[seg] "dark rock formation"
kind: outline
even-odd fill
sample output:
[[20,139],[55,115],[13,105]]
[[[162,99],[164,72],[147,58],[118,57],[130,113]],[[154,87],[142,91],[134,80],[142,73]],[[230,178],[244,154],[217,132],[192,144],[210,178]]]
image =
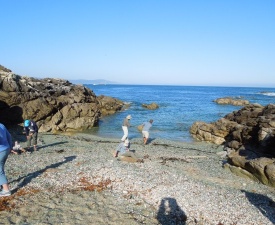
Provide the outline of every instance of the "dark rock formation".
[[121,110],[124,106],[124,103],[120,100],[110,97],[102,95],[101,95],[97,97],[97,99],[99,103],[100,109],[103,116],[110,115],[116,113],[116,112]]
[[142,107],[152,110],[154,110],[160,107],[155,103],[150,103],[152,104],[142,104]]
[[275,104],[270,104],[264,107],[258,104],[250,104],[237,111],[232,112],[214,123],[195,122],[190,128],[190,132],[194,138],[204,141],[208,141],[217,144],[223,144],[227,152],[228,150],[228,160],[229,164],[227,166],[230,170],[252,178],[268,185],[275,186]]
[[8,69],[5,67],[1,65],[0,66],[0,71],[6,73],[8,73],[13,72],[9,69]]
[[250,101],[239,98],[225,97],[223,98],[219,98],[213,101],[216,102],[218,104],[225,104],[229,105],[228,104],[236,106],[242,106],[247,105],[250,103],[248,102]]
[[66,80],[50,78],[39,79],[28,77],[23,77],[14,74],[6,70],[7,71],[0,71],[0,122],[8,124],[17,124],[21,123],[26,119],[31,119],[37,122],[40,132],[73,131],[85,130],[98,124],[98,121],[101,115],[101,110],[103,115],[107,115],[113,113],[122,108],[123,104],[121,101],[107,97],[101,97],[98,100],[93,91],[81,85],[74,85]]

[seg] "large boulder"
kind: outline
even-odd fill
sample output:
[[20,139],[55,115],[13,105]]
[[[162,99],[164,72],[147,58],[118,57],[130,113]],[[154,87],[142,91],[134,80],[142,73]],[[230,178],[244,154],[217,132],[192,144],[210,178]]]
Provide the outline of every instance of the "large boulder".
[[226,138],[229,134],[232,129],[237,125],[236,122],[233,122],[223,118],[214,123],[197,122],[193,123],[193,124],[190,129],[190,132],[194,138],[198,139],[196,140],[211,142],[217,144],[223,144],[226,142]]
[[[267,185],[275,187],[275,158],[259,157],[250,157],[247,155],[246,156],[237,153],[233,154],[229,154],[228,157],[228,165],[224,167],[229,168],[234,173],[238,175],[242,174],[243,175],[245,174],[247,177],[260,182]],[[247,154],[250,154],[248,150]]]
[[[108,104],[103,104],[102,98],[98,99],[96,95],[89,89],[82,85],[75,85],[66,80],[52,78],[38,79],[30,77],[24,77],[14,74],[8,70],[0,70],[0,122],[8,124],[20,124],[26,119],[31,119],[37,122],[40,132],[73,131],[85,130],[97,125],[102,111],[107,115],[121,108],[122,103],[117,100],[113,99],[113,103],[110,110]],[[111,99],[112,98],[108,98],[110,103]],[[109,109],[111,112],[107,113]]]
[[142,104],[142,107],[147,109],[154,110],[159,108],[158,104],[153,102],[154,103],[148,104]]

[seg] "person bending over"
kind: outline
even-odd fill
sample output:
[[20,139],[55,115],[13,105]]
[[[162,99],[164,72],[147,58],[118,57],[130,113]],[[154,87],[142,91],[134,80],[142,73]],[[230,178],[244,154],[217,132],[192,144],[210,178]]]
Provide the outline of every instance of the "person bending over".
[[118,145],[114,154],[114,157],[122,156],[125,157],[130,157],[134,159],[136,163],[137,162],[143,162],[143,160],[138,158],[131,150],[130,152],[130,143],[127,137],[124,142],[122,142]]
[[29,149],[31,145],[31,141],[33,145],[33,150],[36,151],[37,149],[37,145],[38,131],[38,127],[36,123],[32,120],[25,120],[24,125],[24,129],[27,139],[27,149]]

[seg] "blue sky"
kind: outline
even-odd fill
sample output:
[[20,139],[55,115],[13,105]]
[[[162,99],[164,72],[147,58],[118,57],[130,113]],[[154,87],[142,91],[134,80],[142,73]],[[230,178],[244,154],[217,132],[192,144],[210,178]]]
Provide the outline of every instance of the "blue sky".
[[127,84],[157,84],[235,86],[252,86],[275,87],[275,0],[269,0],[145,0],[78,0],[38,0],[0,0],[1,11],[0,18],[1,33],[0,38],[0,64],[11,69],[14,73],[41,78],[46,77],[62,78],[71,80],[78,79],[85,79],[89,80],[102,79]]

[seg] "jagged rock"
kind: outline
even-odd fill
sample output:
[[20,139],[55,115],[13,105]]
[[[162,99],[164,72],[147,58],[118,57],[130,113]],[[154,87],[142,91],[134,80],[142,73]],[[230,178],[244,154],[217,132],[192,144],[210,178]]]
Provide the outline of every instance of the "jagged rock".
[[275,162],[274,162],[272,163],[271,163],[267,165],[266,165],[265,169],[265,173],[267,178],[269,182],[269,185],[275,187]]
[[243,145],[241,143],[235,140],[233,140],[227,143],[227,145],[228,147],[233,149],[237,150]]
[[142,107],[152,110],[154,110],[160,107],[157,105],[159,104],[153,103],[149,104],[142,104]]
[[224,168],[228,169],[234,174],[238,176],[251,179],[255,181],[257,181],[259,180],[252,175],[254,174],[252,174],[246,170],[236,166],[231,165],[227,163],[224,166]]
[[101,95],[97,97],[97,99],[99,103],[102,115],[104,116],[106,115],[110,115],[115,113],[123,108],[125,104],[120,100],[110,97],[102,95]]
[[[97,99],[96,95],[89,89],[82,85],[75,85],[66,80],[52,78],[38,79],[30,77],[21,77],[10,72],[0,71],[0,121],[9,124],[17,124],[21,123],[26,119],[31,119],[37,122],[40,132],[72,131],[76,131],[88,129],[98,124],[98,121],[101,115],[101,110],[103,115],[107,115],[121,109],[121,101],[104,96]],[[112,102],[111,108],[109,102]]]
[[0,66],[0,74],[3,73],[1,74],[13,72],[9,69],[8,69],[5,67],[1,65]]
[[217,144],[221,144],[225,143],[226,139],[226,138],[229,134],[230,130],[238,124],[236,123],[223,118],[217,121],[218,122],[207,124],[209,123],[201,122],[194,122],[190,129],[190,132],[194,138],[198,139],[198,140],[210,142]]
[[275,187],[275,159],[273,158],[260,157],[258,158],[252,158],[245,156],[241,156],[236,153],[237,154],[233,154],[229,155],[229,161],[230,169],[235,171],[233,172],[235,173],[239,172],[243,174],[245,174],[243,170],[247,171],[245,173],[248,177],[258,181],[264,184],[269,185]]
[[266,157],[262,157],[260,158],[248,160],[246,164],[245,165],[245,169],[256,177],[258,180],[264,184],[269,184],[268,178],[267,178],[265,173],[265,169],[268,164],[272,164],[274,163],[274,159],[264,158]]
[[219,98],[213,101],[216,102],[218,104],[228,104],[238,106],[242,106],[247,105],[250,103],[248,102],[250,101],[239,98],[225,97],[223,98]]
[[[265,153],[269,153],[275,155],[273,148],[275,141],[274,135],[275,133],[275,104],[270,104],[265,107],[258,104],[250,104],[237,111],[228,114],[224,117],[215,122],[211,123],[200,122],[196,122],[191,126],[190,131],[193,137],[199,140],[207,141],[215,143],[223,143],[227,145],[233,141],[240,143],[240,147],[243,145],[248,145],[257,147],[259,150],[263,150]],[[220,141],[218,141],[214,138],[208,138],[211,136],[218,136]],[[236,146],[236,143],[233,145]]]
[[233,153],[233,151],[230,155],[229,153],[228,156],[230,164],[235,165],[235,166],[240,167],[244,169],[245,168],[245,164],[247,163],[246,157],[245,156],[241,156],[236,152]]
[[252,174],[253,177],[264,184],[275,186],[274,169],[275,153],[274,149],[275,143],[275,104],[270,104],[264,107],[258,104],[250,104],[237,111],[230,113],[217,121],[212,123],[196,122],[191,126],[190,131],[193,137],[199,140],[204,141],[212,142],[216,144],[223,144],[225,148],[229,148],[233,150],[234,154],[228,154],[228,162],[233,166],[239,167]]

